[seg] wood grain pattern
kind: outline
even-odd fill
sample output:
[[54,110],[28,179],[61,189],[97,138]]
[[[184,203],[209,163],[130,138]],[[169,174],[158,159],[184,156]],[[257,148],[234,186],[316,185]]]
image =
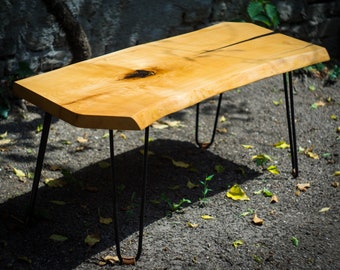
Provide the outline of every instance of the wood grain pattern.
[[329,60],[329,56],[324,48],[280,34],[274,33],[267,29],[248,23],[234,23],[224,22],[194,32],[133,47],[78,63],[50,72],[25,79],[16,82],[14,88],[16,95],[27,100],[55,116],[76,126],[90,128],[134,130],[143,129],[162,117],[195,104],[215,95],[262,79],[317,63]]

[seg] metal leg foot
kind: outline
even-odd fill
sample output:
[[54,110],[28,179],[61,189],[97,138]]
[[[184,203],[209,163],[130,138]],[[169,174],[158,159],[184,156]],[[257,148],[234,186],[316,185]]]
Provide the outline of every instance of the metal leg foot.
[[143,236],[144,226],[144,218],[146,195],[147,172],[148,162],[148,155],[149,133],[149,127],[145,128],[144,149],[143,172],[142,180],[143,182],[140,209],[139,226],[139,230],[138,249],[135,257],[128,257],[122,256],[121,251],[119,234],[118,215],[117,192],[117,183],[115,175],[114,154],[114,148],[113,131],[111,130],[109,131],[110,141],[110,148],[111,164],[113,187],[114,196],[113,200],[114,222],[113,220],[114,228],[114,233],[116,248],[117,255],[121,264],[134,264],[140,258],[142,251]]
[[296,138],[294,108],[293,88],[292,81],[292,72],[287,72],[289,73],[283,74],[283,79],[285,95],[286,106],[287,120],[289,136],[290,146],[291,155],[292,169],[292,174],[294,178],[298,177],[298,168],[297,147]]
[[216,111],[214,126],[213,128],[212,135],[210,142],[200,142],[198,136],[199,138],[198,132],[199,134],[199,113],[200,115],[199,107],[200,103],[199,102],[196,106],[196,120],[195,137],[196,143],[200,148],[205,149],[209,148],[212,143],[213,143],[216,132],[216,130],[221,104],[223,94],[221,93],[219,96],[219,98]]
[[39,149],[34,177],[31,193],[30,199],[27,212],[26,223],[28,223],[33,216],[34,212],[39,183],[41,177],[41,173],[43,165],[44,157],[46,149],[50,127],[51,121],[52,116],[48,113],[45,113],[43,127],[40,144]]

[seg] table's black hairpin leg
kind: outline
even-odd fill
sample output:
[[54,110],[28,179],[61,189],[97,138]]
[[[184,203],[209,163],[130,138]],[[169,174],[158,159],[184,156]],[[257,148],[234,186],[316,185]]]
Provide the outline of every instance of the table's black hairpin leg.
[[291,155],[292,169],[292,173],[293,177],[297,177],[298,175],[298,168],[297,147],[296,138],[294,108],[293,88],[292,79],[292,72],[288,72],[288,73],[283,74],[283,79],[285,95],[286,106],[287,120],[289,135],[290,147]]
[[113,212],[114,218],[113,222],[114,226],[114,233],[116,248],[117,255],[121,264],[133,264],[140,258],[142,250],[142,246],[144,225],[144,218],[146,195],[147,172],[148,160],[148,155],[149,133],[149,127],[145,128],[144,147],[144,152],[142,184],[143,184],[141,198],[140,212],[139,223],[139,233],[138,248],[137,253],[135,257],[125,257],[121,255],[120,241],[119,236],[118,214],[117,193],[117,183],[115,175],[114,152],[114,148],[113,131],[111,130],[109,131],[110,139],[110,146],[111,166],[114,196],[113,201]]
[[200,142],[198,132],[199,134],[199,116],[200,112],[199,107],[200,103],[199,102],[196,106],[196,120],[195,137],[196,143],[200,148],[207,149],[213,143],[216,132],[217,125],[221,104],[223,94],[221,93],[219,96],[219,98],[216,111],[215,120],[212,134],[210,142]]
[[35,206],[38,189],[39,183],[41,177],[41,173],[43,165],[44,157],[49,133],[51,122],[51,118],[52,118],[51,114],[45,112],[43,127],[40,143],[38,155],[36,165],[31,193],[27,214],[26,221],[28,223],[33,215]]

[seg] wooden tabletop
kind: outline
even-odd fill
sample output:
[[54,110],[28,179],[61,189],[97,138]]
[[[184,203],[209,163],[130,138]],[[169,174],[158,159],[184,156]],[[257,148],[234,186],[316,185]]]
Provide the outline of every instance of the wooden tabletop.
[[49,72],[18,81],[14,84],[14,91],[17,96],[25,99],[51,114],[78,127],[131,130],[143,129],[162,117],[195,104],[215,95],[250,83],[262,79],[317,63],[330,60],[324,48],[277,33],[250,23],[237,23],[223,22],[197,31],[129,48],[68,66]]

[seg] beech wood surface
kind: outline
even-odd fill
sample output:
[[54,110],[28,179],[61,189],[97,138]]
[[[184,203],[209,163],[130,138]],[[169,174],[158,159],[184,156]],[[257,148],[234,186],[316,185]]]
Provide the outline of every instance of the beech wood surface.
[[143,129],[162,117],[195,104],[220,93],[237,88],[255,81],[317,63],[330,60],[327,51],[322,47],[274,32],[250,23],[237,23],[223,22],[197,31],[125,49],[64,67],[56,70],[17,81],[13,88],[16,95],[27,100],[49,113],[75,126],[87,128],[134,130]]

